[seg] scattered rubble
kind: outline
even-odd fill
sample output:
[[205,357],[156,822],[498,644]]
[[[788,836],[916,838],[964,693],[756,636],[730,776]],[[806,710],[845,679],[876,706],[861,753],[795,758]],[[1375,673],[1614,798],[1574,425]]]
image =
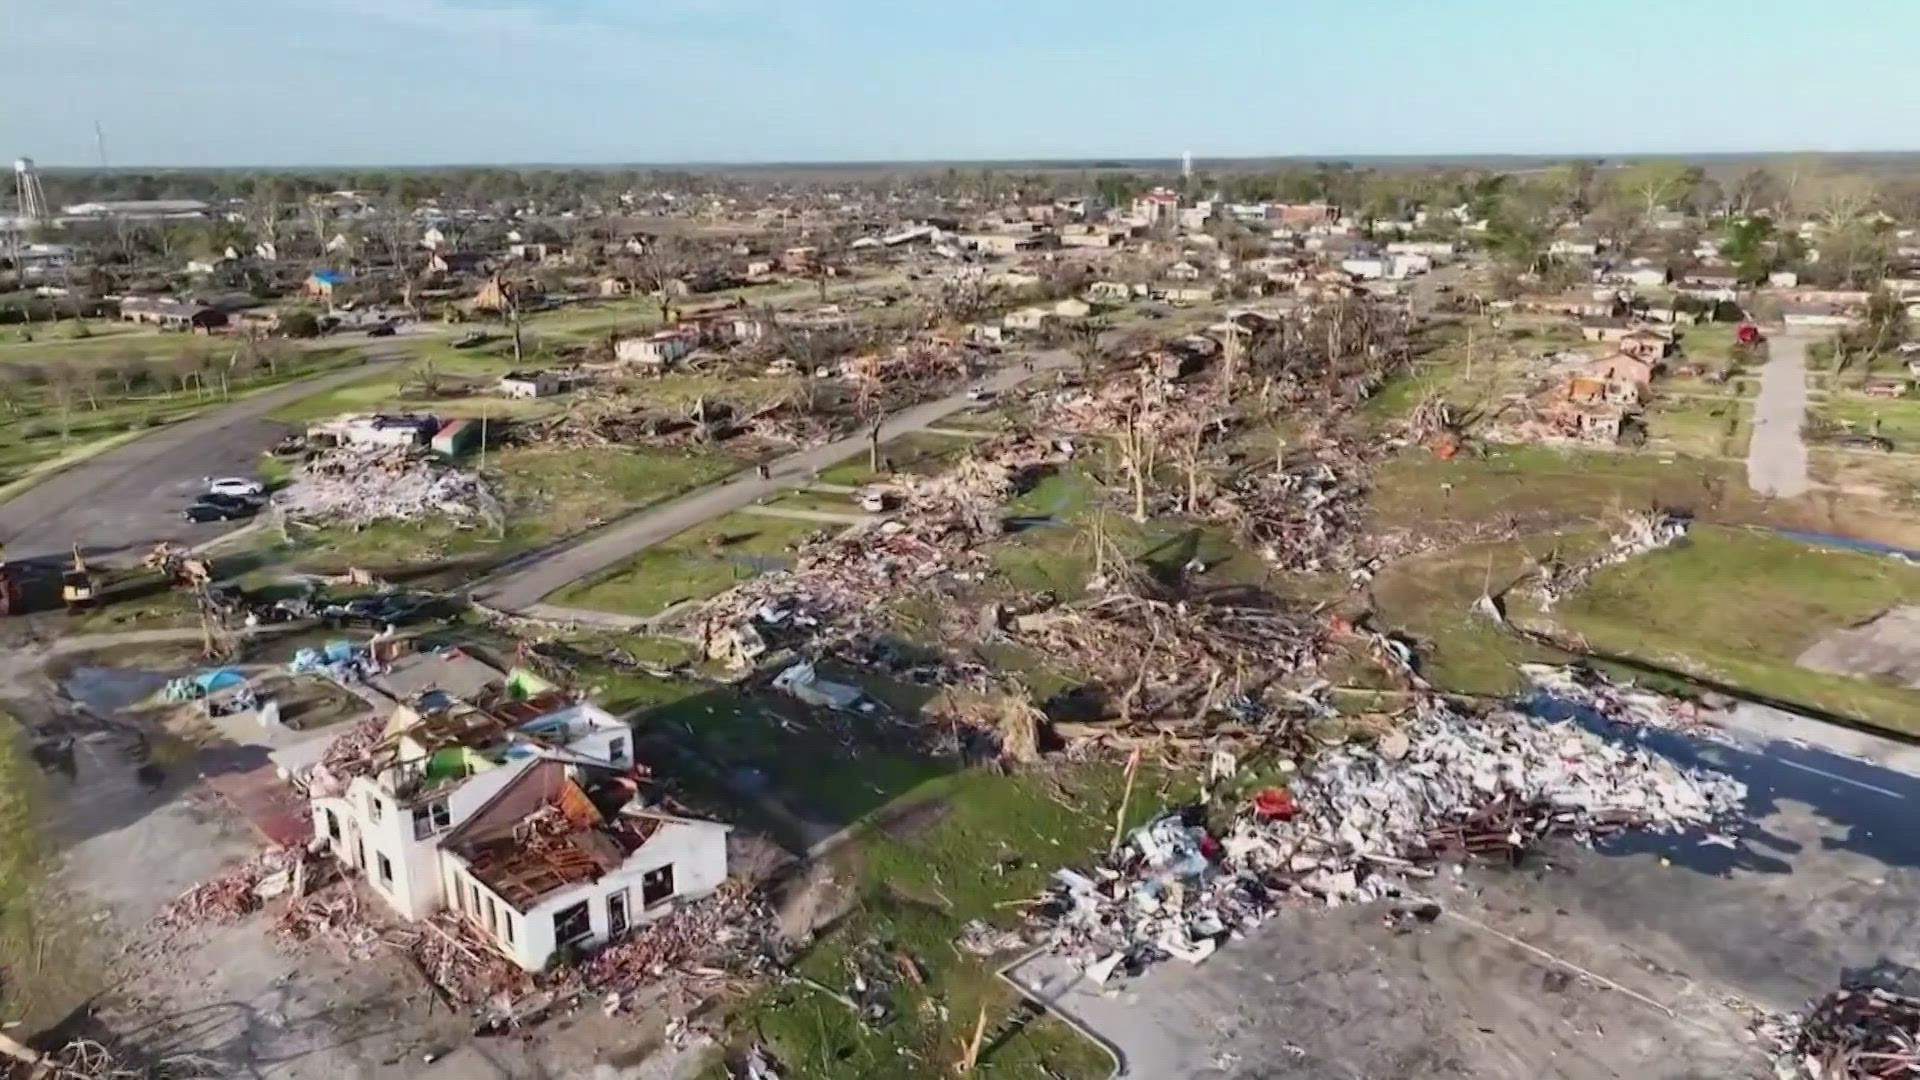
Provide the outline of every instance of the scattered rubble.
[[6,1036],[0,1035],[0,1080],[199,1080],[226,1075],[214,1062],[193,1054],[173,1054],[151,1065],[136,1065],[109,1047],[90,1039],[74,1039],[49,1052],[37,1053],[22,1047]]
[[434,517],[466,525],[501,522],[504,516],[498,500],[477,475],[446,464],[417,449],[347,445],[327,450],[306,461],[284,489],[274,496],[275,502],[291,519],[362,527],[381,521],[417,521]]
[[[1106,701],[1102,714],[1118,718],[1123,728],[1135,721],[1150,722],[1159,734],[1204,727],[1221,718],[1244,727],[1270,711],[1260,700],[1265,690],[1283,676],[1314,669],[1327,636],[1314,611],[1280,604],[1260,592],[1203,592],[1190,595],[1116,559],[1089,584],[1087,599],[1011,619],[1010,638],[1089,676]],[[1065,729],[1081,736],[1102,734],[1096,727]]]
[[1629,829],[1668,832],[1705,827],[1734,814],[1745,797],[1744,785],[1723,776],[1683,770],[1644,749],[1607,740],[1574,723],[1551,723],[1509,708],[1476,719],[1429,700],[1402,718],[1399,732],[1370,746],[1346,745],[1328,751],[1287,789],[1264,792],[1242,809],[1225,835],[1216,835],[1196,812],[1159,819],[1134,833],[1127,846],[1089,874],[1062,869],[1048,903],[1038,913],[1050,945],[1074,955],[1097,982],[1169,955],[1200,963],[1228,936],[1256,925],[1289,899],[1332,905],[1410,896],[1408,882],[1430,875],[1427,863],[1476,857],[1510,859],[1551,834],[1581,841]]
[[744,668],[773,646],[804,647],[817,655],[841,646],[858,650],[862,632],[874,629],[871,615],[883,605],[942,575],[970,576],[983,573],[988,562],[978,546],[1002,532],[1001,509],[1022,475],[1065,460],[1066,451],[1038,439],[1008,436],[977,448],[967,460],[939,477],[898,476],[888,485],[902,507],[896,518],[802,545],[793,569],[762,574],[706,602],[692,617],[706,655]]
[[1755,1023],[1755,1032],[1774,1058],[1775,1075],[1783,1080],[1879,1080],[1920,1075],[1920,998],[1863,983],[1848,984],[1813,1002],[1804,1015],[1764,1016]]
[[216,877],[193,887],[163,907],[153,920],[155,925],[167,931],[175,932],[195,926],[231,924],[260,909],[266,900],[285,892],[303,860],[303,853],[275,847]]
[[1550,609],[1562,600],[1583,588],[1592,575],[1599,570],[1674,545],[1686,536],[1691,522],[1685,517],[1659,512],[1629,514],[1623,527],[1611,535],[1600,552],[1576,564],[1543,564],[1532,590],[1544,609]]
[[1587,710],[1590,715],[1634,727],[1679,731],[1710,736],[1718,731],[1709,710],[1699,703],[1616,682],[1591,668],[1538,664],[1521,664],[1518,670],[1546,699],[1533,702],[1537,708],[1546,703],[1563,710],[1569,707]]

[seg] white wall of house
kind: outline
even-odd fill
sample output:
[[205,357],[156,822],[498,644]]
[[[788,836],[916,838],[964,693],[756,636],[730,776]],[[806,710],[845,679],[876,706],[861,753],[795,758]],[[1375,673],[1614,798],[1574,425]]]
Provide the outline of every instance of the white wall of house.
[[[415,839],[412,808],[381,792],[371,777],[356,777],[343,797],[313,800],[315,836],[327,836],[335,857],[363,870],[374,889],[402,918],[423,919],[444,905],[437,838],[445,829]],[[536,759],[527,758],[475,775],[445,793],[447,828],[458,826]],[[381,856],[385,856],[388,873],[382,874]],[[429,810],[422,817],[431,824],[434,818]],[[336,824],[340,835],[336,840],[331,833]],[[374,818],[376,798],[379,804],[378,819]]]
[[[668,821],[615,872],[599,880],[549,895],[524,914],[513,955],[523,967],[539,971],[562,943],[555,940],[555,916],[576,904],[587,903],[591,933],[581,944],[588,949],[610,941],[609,898],[624,894],[630,927],[640,926],[672,911],[676,903],[705,896],[719,887],[727,879],[726,826],[714,822]],[[674,894],[668,900],[644,906],[642,883],[647,874],[665,866],[673,867]]]

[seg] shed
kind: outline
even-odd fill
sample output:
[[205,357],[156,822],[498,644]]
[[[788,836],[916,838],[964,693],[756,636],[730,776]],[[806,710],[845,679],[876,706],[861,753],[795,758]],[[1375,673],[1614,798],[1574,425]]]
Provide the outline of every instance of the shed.
[[458,418],[452,420],[440,429],[432,439],[430,445],[433,452],[447,458],[459,458],[471,453],[481,445],[483,434],[482,422],[469,418]]

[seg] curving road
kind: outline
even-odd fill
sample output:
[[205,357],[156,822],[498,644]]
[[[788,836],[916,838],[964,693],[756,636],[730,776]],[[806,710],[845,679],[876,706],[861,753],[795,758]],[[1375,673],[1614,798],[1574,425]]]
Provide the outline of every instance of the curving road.
[[186,522],[180,512],[202,488],[206,475],[255,475],[260,454],[292,429],[269,416],[275,409],[332,387],[380,373],[398,364],[401,343],[370,348],[363,364],[274,387],[161,429],[58,472],[0,505],[0,540],[10,561],[64,557],[77,542],[90,558],[113,559],[143,554],[159,541],[199,543],[218,535],[224,526]]

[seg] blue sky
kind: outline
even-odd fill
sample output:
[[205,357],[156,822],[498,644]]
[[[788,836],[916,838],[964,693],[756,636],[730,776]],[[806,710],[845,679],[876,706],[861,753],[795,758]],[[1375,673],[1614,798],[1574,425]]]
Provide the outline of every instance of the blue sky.
[[29,155],[51,164],[93,164],[96,118],[115,165],[757,161],[1028,158],[1310,155],[1920,149],[1920,75],[1910,62],[1920,31],[1920,2],[1912,0],[1222,0],[1201,4],[1120,0],[68,0],[0,0],[0,156]]

